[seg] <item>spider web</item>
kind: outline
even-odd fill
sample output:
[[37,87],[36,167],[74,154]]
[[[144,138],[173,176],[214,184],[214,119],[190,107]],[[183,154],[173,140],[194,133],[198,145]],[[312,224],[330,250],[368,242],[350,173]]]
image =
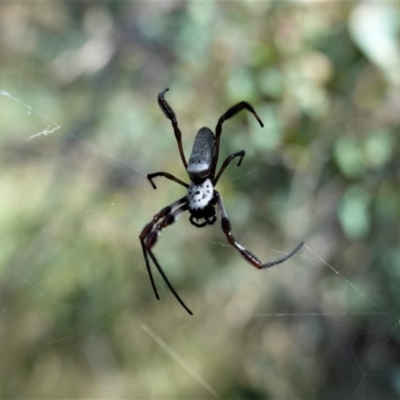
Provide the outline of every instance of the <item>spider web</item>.
[[[353,312],[284,312],[258,313],[241,317],[257,320],[298,319],[305,321],[312,319],[329,319],[340,328],[341,321],[356,320],[360,317],[367,316],[379,316],[384,318],[389,327],[385,329],[369,329],[364,326],[365,332],[360,335],[367,335],[371,334],[379,340],[378,350],[372,360],[367,365],[353,349],[355,343],[348,343],[348,350],[352,355],[359,377],[359,383],[348,394],[347,398],[368,398],[368,379],[383,375],[391,376],[395,371],[376,373],[373,369],[385,352],[399,325],[399,318],[391,312],[381,308],[373,296],[367,295],[325,260],[311,247],[306,242],[301,255],[295,255],[296,259],[303,259],[303,263],[307,266],[307,260],[319,261],[321,265],[319,268],[327,268],[357,295],[365,299],[370,306],[371,311]],[[185,358],[185,354],[180,354],[157,334],[148,324],[143,322],[140,327],[160,348],[178,364],[187,375],[192,377],[212,397],[219,397],[221,389],[213,387]],[[84,337],[91,337],[95,334],[120,325],[123,326],[129,322],[123,319],[117,319],[107,325],[95,326],[68,337],[54,338],[47,343],[51,347],[56,347],[61,343],[75,340]],[[27,140],[50,134],[61,128],[61,126],[3,90],[1,94],[16,102],[23,108],[29,110],[28,116],[35,114],[47,121],[52,123],[53,127],[47,126],[44,130],[29,136]],[[104,359],[97,355],[98,348],[95,344],[93,349],[89,346],[84,352],[95,375],[101,380],[103,371],[99,371],[97,360],[104,362],[105,358],[108,364],[115,362],[112,352],[102,343],[106,348],[109,354],[103,354]],[[6,266],[7,271],[36,295],[45,298],[45,301],[53,302],[51,296],[33,283],[29,278]],[[94,149],[100,156],[129,168],[133,174],[138,174],[143,178],[145,174],[90,142],[81,140],[83,146],[87,146]],[[120,246],[117,241],[110,236],[109,238],[113,243],[131,262],[134,267],[144,272],[141,278],[147,283],[143,260],[139,260],[134,257],[125,249]],[[88,215],[99,213],[106,207],[114,207],[119,205],[113,203],[84,212],[79,204],[79,215],[73,218],[84,218]],[[93,309],[78,307],[71,303],[56,303],[57,306],[76,308],[88,313],[99,313]],[[145,314],[148,308],[157,306],[158,302],[154,301],[154,303],[134,312],[139,316]],[[256,171],[250,171],[238,175],[231,180],[243,179],[252,175]],[[214,245],[223,246],[230,248],[230,246],[222,242],[211,241]],[[279,256],[284,255],[284,252],[270,249],[271,253],[275,253]],[[197,317],[208,317],[196,311]],[[164,284],[158,279],[158,285],[164,288]],[[163,298],[168,291],[163,290]],[[296,342],[290,344],[296,347]]]
[[[190,318],[173,302],[163,282],[156,277],[162,300],[142,302],[132,294],[124,295],[105,287],[104,281],[96,276],[96,263],[90,266],[93,276],[86,279],[94,283],[88,287],[80,281],[88,295],[103,291],[103,303],[88,306],[79,298],[62,301],[44,280],[37,278],[42,274],[56,276],[56,271],[41,270],[39,261],[32,272],[29,268],[32,258],[40,260],[40,256],[32,255],[46,247],[46,239],[55,234],[60,247],[53,252],[61,258],[69,245],[62,231],[73,231],[77,223],[87,226],[98,218],[105,224],[96,226],[111,244],[117,259],[132,266],[123,279],[138,280],[151,289],[137,240],[138,231],[133,231],[129,241],[121,241],[121,233],[104,221],[104,216],[116,215],[125,205],[123,195],[109,202],[106,196],[99,203],[93,196],[86,202],[84,191],[80,201],[78,196],[64,204],[68,206],[59,217],[48,202],[44,214],[49,216],[29,243],[13,232],[3,232],[6,246],[19,252],[10,264],[3,265],[3,285],[10,292],[23,292],[27,298],[33,298],[32,304],[25,302],[22,310],[16,310],[8,300],[3,302],[3,315],[18,318],[18,312],[28,316],[24,326],[31,328],[33,342],[39,337],[44,343],[44,358],[53,356],[50,388],[65,377],[75,377],[63,364],[67,351],[82,355],[84,361],[78,360],[77,365],[87,365],[93,378],[90,395],[124,397],[127,393],[119,390],[121,375],[128,373],[108,335],[116,335],[118,344],[123,339],[146,344],[148,357],[153,356],[175,374],[188,383],[186,387],[198,387],[192,393],[201,393],[201,397],[217,398],[229,393],[236,398],[248,398],[252,395],[233,385],[226,363],[230,361],[228,350],[218,349],[219,344],[245,329],[254,335],[245,341],[247,370],[250,382],[260,381],[257,359],[269,360],[268,382],[277,378],[273,393],[286,393],[280,398],[299,398],[298,394],[280,388],[289,368],[285,362],[277,365],[272,343],[285,355],[290,355],[287,361],[304,365],[308,374],[318,372],[307,364],[317,363],[312,355],[318,346],[331,346],[330,351],[345,351],[347,362],[352,363],[350,384],[343,383],[342,399],[370,399],[379,396],[370,390],[374,379],[386,379],[396,386],[398,371],[390,356],[396,347],[395,338],[400,319],[394,310],[381,306],[381,300],[372,289],[370,294],[357,286],[356,274],[349,277],[340,267],[327,262],[324,249],[319,250],[317,234],[305,240],[304,250],[284,265],[256,274],[239,258],[226,267],[232,268],[233,283],[223,283],[227,268],[222,268],[204,294],[195,291],[189,298],[196,316]],[[34,101],[26,99],[20,85],[18,91],[12,87],[0,88],[3,113],[17,110],[17,119],[23,120],[19,142],[28,141],[45,150],[54,136],[62,134],[75,141],[85,157],[89,154],[100,162],[122,170],[139,186],[139,195],[152,190],[146,181],[146,173],[153,169],[153,159],[147,165],[131,164],[117,152],[108,149],[108,142],[79,136],[71,126],[65,126],[45,110],[38,111]],[[318,296],[308,296],[292,285],[294,278],[317,292],[317,277],[322,275],[344,292],[344,304],[348,298],[368,305],[361,311],[341,311],[342,306],[332,303],[320,308],[327,311],[318,311],[312,302]],[[184,235],[199,235],[196,246],[200,258],[207,240],[216,250],[222,247],[227,252],[231,247],[218,239],[209,239],[210,233],[191,229],[181,218],[179,229],[174,225],[155,249],[157,255],[183,252]],[[251,286],[260,293],[264,284],[270,289],[272,284],[293,288],[297,301],[304,300],[305,304],[294,311],[254,312],[255,303],[265,300],[261,294],[252,294],[243,288]],[[34,325],[47,319],[37,316],[52,311],[57,315],[60,309],[75,309],[84,320],[72,324],[72,335],[57,329],[46,331]],[[178,188],[159,180],[157,196],[146,195],[146,210],[158,210],[177,196]],[[237,240],[246,245],[253,236],[241,235],[244,229],[250,230],[245,221],[235,224],[234,199],[227,197],[226,201],[234,226],[238,225]],[[259,179],[255,169],[231,172],[232,178],[224,178],[223,184],[248,180],[256,185]],[[33,379],[28,381],[35,390],[33,382],[41,380],[48,371],[44,360],[33,371]],[[176,273],[171,267],[180,260],[172,256],[164,262],[172,283],[179,277],[179,266]],[[164,392],[151,392],[144,383],[133,393],[134,397],[150,398]],[[218,315],[225,315],[223,332],[208,330],[207,321],[218,321]],[[322,344],[318,332],[325,323],[330,329],[329,343]],[[154,309],[162,307],[166,302],[168,315],[156,314],[161,322],[152,318]],[[280,248],[263,249],[263,255],[284,255]],[[202,366],[200,362],[197,348],[209,352],[209,357]],[[368,356],[358,349],[366,341],[372,342]],[[138,196],[131,199],[132,213],[136,216],[135,205],[143,200]],[[286,201],[275,201],[275,205],[283,212],[288,205]],[[273,326],[258,337],[256,326]],[[358,326],[358,332],[350,342],[348,330]],[[219,381],[214,380],[204,366],[211,366]],[[109,265],[110,273],[121,274],[119,267]],[[301,281],[303,274],[310,269],[317,272]],[[163,387],[165,376],[155,376],[155,381]],[[82,266],[69,265],[59,273],[65,274],[68,269],[78,269]],[[152,215],[138,216],[142,226]],[[35,208],[35,199],[20,198],[18,202],[31,202]],[[180,326],[174,339],[169,332],[175,326]],[[174,137],[169,131],[172,145],[170,155],[174,156]],[[107,304],[111,296],[118,299],[110,308]],[[19,123],[13,122],[10,130],[19,130]],[[44,389],[36,388],[38,395],[45,397]],[[237,293],[220,298],[224,291]],[[135,336],[126,338],[122,332],[129,332]],[[56,153],[51,162],[63,156]],[[176,235],[177,240],[168,239],[168,235]],[[191,139],[189,135],[184,138],[187,145]],[[372,287],[379,286],[380,282],[371,282]],[[263,340],[250,345],[254,338]],[[354,270],[363,267],[355,262]],[[199,282],[200,273],[192,276]],[[208,337],[211,331],[216,337]],[[276,339],[280,333],[284,339]]]

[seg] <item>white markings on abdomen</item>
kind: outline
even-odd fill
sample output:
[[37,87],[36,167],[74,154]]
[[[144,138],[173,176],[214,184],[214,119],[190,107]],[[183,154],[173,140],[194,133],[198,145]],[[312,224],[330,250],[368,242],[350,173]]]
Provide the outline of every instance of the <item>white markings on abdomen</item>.
[[198,185],[191,183],[188,193],[189,205],[189,209],[201,209],[205,207],[209,204],[213,197],[213,186],[210,179],[206,179],[203,183]]

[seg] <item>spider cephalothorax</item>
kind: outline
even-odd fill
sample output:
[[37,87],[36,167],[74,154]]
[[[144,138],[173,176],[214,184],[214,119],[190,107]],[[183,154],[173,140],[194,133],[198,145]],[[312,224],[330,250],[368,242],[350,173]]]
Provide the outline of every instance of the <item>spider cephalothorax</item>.
[[229,108],[219,119],[216,126],[215,134],[207,127],[201,128],[196,135],[191,154],[187,164],[183,150],[180,130],[173,110],[164,98],[165,93],[170,89],[166,89],[158,95],[158,103],[165,115],[172,123],[180,154],[181,159],[185,167],[191,182],[190,185],[166,172],[156,172],[147,176],[154,189],[156,189],[153,179],[158,176],[162,176],[188,188],[187,194],[170,205],[164,208],[153,217],[152,221],[144,227],[139,237],[141,242],[146,265],[155,295],[159,299],[149,262],[150,257],[171,291],[182,306],[192,315],[192,313],[179,296],[170,283],[154,254],[152,250],[162,229],[174,223],[177,217],[184,211],[189,211],[190,215],[189,221],[193,225],[200,228],[214,224],[217,219],[217,209],[221,220],[221,227],[229,243],[238,250],[247,262],[259,269],[264,269],[283,262],[293,256],[302,246],[302,242],[288,254],[281,258],[264,264],[253,254],[236,241],[231,231],[231,225],[220,194],[214,188],[226,168],[234,158],[239,157],[238,165],[239,167],[245,154],[244,149],[232,154],[226,158],[217,174],[216,170],[218,162],[220,137],[222,132],[222,125],[224,121],[231,118],[243,109],[252,113],[263,128],[263,124],[252,106],[248,103],[243,101]]

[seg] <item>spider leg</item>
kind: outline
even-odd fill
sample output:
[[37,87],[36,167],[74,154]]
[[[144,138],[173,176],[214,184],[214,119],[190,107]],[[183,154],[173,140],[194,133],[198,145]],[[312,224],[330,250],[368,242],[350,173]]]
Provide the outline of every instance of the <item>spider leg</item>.
[[[162,230],[167,227],[174,223],[177,217],[183,212],[188,210],[189,206],[187,203],[180,206],[172,212],[172,210],[164,216],[162,220],[158,223],[153,224],[154,229],[149,230],[145,236],[141,240],[143,251],[145,255],[146,264],[149,271],[150,267],[147,255],[151,258],[160,274],[163,278],[168,287],[171,291],[175,297],[185,310],[191,315],[193,314],[180,297],[176,291],[173,287],[155,256],[152,250],[156,243],[159,235]],[[155,283],[150,272],[150,274],[152,284]],[[157,299],[159,299],[157,291],[155,291]],[[153,284],[153,290],[155,287]]]
[[263,123],[252,106],[247,102],[243,101],[234,105],[227,110],[219,119],[217,123],[215,132],[216,136],[216,150],[215,161],[213,165],[212,177],[215,173],[215,170],[217,165],[219,153],[220,138],[222,131],[222,124],[228,119],[232,118],[242,110],[246,110],[252,113],[255,117],[259,123],[261,127],[264,127]]
[[162,277],[173,294],[177,300],[186,311],[191,315],[193,315],[192,311],[187,307],[183,300],[182,300],[169,281],[160,265],[151,250],[148,250],[148,252],[153,261]]
[[183,149],[181,136],[181,132],[179,128],[175,113],[172,108],[167,102],[164,98],[165,93],[170,90],[167,88],[159,94],[158,97],[158,103],[161,109],[167,118],[171,121],[178,146],[179,150],[180,156],[184,165],[185,169],[187,169],[187,161],[186,161]]
[[156,185],[154,184],[153,179],[158,176],[162,176],[179,184],[187,188],[189,188],[189,185],[177,178],[171,174],[166,172],[164,172],[160,171],[162,172],[157,172],[150,174],[147,175],[147,177],[151,184],[154,189],[157,189]]
[[185,196],[170,205],[164,208],[156,214],[154,216],[151,222],[148,223],[143,229],[139,237],[142,247],[143,253],[145,260],[147,270],[149,275],[153,290],[157,299],[160,300],[158,293],[151,270],[146,250],[146,244],[145,240],[151,233],[155,224],[161,219],[164,218],[172,212],[172,210],[186,201],[186,196]]
[[141,244],[144,257],[147,271],[150,278],[150,279],[154,294],[155,294],[157,300],[161,300],[160,299],[156,286],[152,272],[150,266],[145,245],[143,241],[141,241]]
[[246,151],[242,150],[241,151],[234,153],[227,157],[221,167],[216,177],[213,181],[213,186],[216,186],[217,183],[226,168],[234,158],[239,157],[240,157],[239,161],[237,165],[239,167],[241,164]]
[[224,233],[229,243],[237,249],[245,259],[247,261],[252,265],[258,269],[263,269],[271,267],[278,264],[282,263],[293,256],[303,245],[304,243],[302,242],[294,249],[288,254],[283,257],[276,260],[264,263],[264,264],[253,254],[236,241],[232,233],[231,225],[226,212],[225,207],[222,201],[221,197],[217,191],[215,191],[215,195],[217,200],[217,204],[220,211],[221,217],[221,226]]

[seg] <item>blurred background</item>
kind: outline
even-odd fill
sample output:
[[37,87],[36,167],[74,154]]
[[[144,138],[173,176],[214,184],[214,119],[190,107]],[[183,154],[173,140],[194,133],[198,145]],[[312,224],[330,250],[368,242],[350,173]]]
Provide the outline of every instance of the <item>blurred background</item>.
[[[395,399],[400,397],[400,244],[399,136],[400,126],[400,7],[398,2],[333,2],[309,3],[180,1],[76,1],[1,1],[0,5],[0,398],[12,398],[325,399]],[[219,224],[199,230],[190,225],[187,213],[164,232],[154,250],[170,280],[195,316],[186,314],[155,271],[161,301],[155,300],[137,237],[145,224],[162,208],[186,193],[183,187],[159,177],[156,192],[145,179],[148,173],[165,170],[187,181],[170,123],[158,107],[157,94],[169,86],[167,99],[177,114],[187,158],[197,130],[204,125],[213,129],[220,115],[233,104],[245,99],[254,106],[266,126],[262,130],[252,115],[244,112],[224,124],[220,160],[243,148],[247,153],[239,169],[233,161],[219,183],[236,239],[264,261],[280,258],[304,239],[306,246],[289,261],[261,272],[247,264],[236,250],[227,245]]]

